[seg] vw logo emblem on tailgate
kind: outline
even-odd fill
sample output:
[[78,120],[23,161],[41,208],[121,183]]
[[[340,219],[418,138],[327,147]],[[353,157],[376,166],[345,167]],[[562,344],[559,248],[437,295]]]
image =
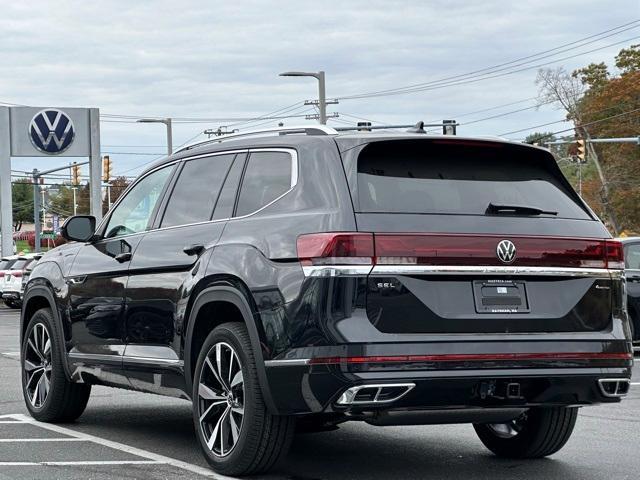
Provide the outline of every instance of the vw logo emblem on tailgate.
[[516,248],[514,244],[509,240],[503,240],[498,243],[496,250],[497,256],[503,263],[511,263],[515,260],[516,256]]
[[44,153],[51,154],[59,154],[66,150],[72,144],[75,135],[75,131],[73,123],[70,117],[62,111],[57,109],[46,109],[37,113],[30,122],[29,129],[29,136],[32,143],[36,149]]

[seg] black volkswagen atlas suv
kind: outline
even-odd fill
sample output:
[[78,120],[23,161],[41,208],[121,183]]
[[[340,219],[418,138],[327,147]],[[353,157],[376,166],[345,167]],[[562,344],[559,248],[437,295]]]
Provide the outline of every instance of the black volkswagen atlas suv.
[[414,133],[343,133],[321,125],[232,135],[186,147],[150,167],[126,190],[98,225],[92,216],[73,216],[63,225],[63,234],[70,242],[45,254],[34,268],[24,293],[21,327],[22,384],[26,405],[33,417],[44,422],[71,422],[83,413],[93,385],[104,385],[183,398],[192,402],[195,431],[205,457],[216,472],[237,475],[263,473],[285,455],[297,427],[321,431],[346,421],[362,421],[375,426],[472,423],[481,441],[499,457],[534,458],[554,454],[570,439],[579,407],[620,401],[629,389],[633,358],[625,292],[623,249],[566,181],[549,151],[520,143]]

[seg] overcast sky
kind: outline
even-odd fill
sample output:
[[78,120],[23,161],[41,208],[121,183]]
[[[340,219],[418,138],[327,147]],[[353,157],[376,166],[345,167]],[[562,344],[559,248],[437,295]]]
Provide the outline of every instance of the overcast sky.
[[[224,119],[255,117],[317,96],[317,85],[314,79],[278,78],[277,73],[288,70],[326,70],[327,94],[330,98],[396,88],[463,74],[544,51],[640,19],[640,0],[590,1],[535,0],[526,2],[484,1],[283,1],[262,2],[150,1],[4,1],[0,18],[0,102],[41,106],[76,106],[99,107],[102,114]],[[536,68],[505,76],[402,95],[342,100],[328,111],[341,113],[340,121],[354,122],[352,115],[389,123],[458,119],[462,123],[534,105],[535,99],[472,115],[463,114],[536,97]],[[165,149],[164,126],[114,122],[114,118],[103,118],[101,125],[103,152],[111,152],[116,172],[134,175],[156,156],[129,153],[161,154]],[[561,119],[565,114],[548,106],[458,127],[461,135],[495,135]],[[639,38],[552,64],[571,70],[590,63],[604,61],[612,66],[615,54],[623,47],[640,42]],[[202,123],[180,123],[174,127],[174,145],[181,144],[205,129],[237,123],[229,119]],[[640,28],[636,28],[536,62],[547,62],[639,36]],[[67,161],[13,159],[14,168],[50,167]],[[304,118],[284,119],[286,125],[304,123]],[[559,123],[541,130],[558,130],[567,126]],[[289,113],[304,114],[305,106]],[[522,139],[527,132],[507,136]]]

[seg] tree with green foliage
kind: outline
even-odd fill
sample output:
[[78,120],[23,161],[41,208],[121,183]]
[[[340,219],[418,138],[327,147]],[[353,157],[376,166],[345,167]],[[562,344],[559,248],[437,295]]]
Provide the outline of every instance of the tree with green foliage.
[[33,212],[33,185],[28,179],[21,179],[12,184],[13,225],[15,231],[20,231],[22,227],[23,223],[33,223],[34,219]]

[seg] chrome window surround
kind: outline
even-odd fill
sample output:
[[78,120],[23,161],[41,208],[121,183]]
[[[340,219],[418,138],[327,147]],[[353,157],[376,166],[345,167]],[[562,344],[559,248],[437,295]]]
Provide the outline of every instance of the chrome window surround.
[[[116,208],[134,186],[142,179],[160,169],[182,162],[208,157],[232,154],[259,152],[282,152],[290,154],[292,162],[290,188],[281,195],[252,213],[241,216],[218,219],[150,229],[130,234],[118,236],[112,238],[125,238],[130,236],[143,234],[147,232],[166,230],[204,224],[222,222],[250,217],[258,213],[279,200],[292,191],[298,183],[299,175],[299,170],[298,155],[296,150],[291,148],[272,148],[266,147],[264,148],[227,150],[223,151],[196,155],[174,160],[163,164],[145,173],[145,175],[138,178],[131,185],[120,197],[112,207],[112,211]],[[110,214],[104,217],[96,228],[96,231],[100,231],[111,216]],[[97,242],[111,239],[103,238]]]
[[599,268],[545,267],[535,266],[473,266],[387,265],[313,265],[311,266],[301,266],[306,277],[325,277],[371,275],[376,276],[403,275],[486,275],[499,276],[512,275],[521,276],[525,275],[554,276],[623,278],[624,270]]

